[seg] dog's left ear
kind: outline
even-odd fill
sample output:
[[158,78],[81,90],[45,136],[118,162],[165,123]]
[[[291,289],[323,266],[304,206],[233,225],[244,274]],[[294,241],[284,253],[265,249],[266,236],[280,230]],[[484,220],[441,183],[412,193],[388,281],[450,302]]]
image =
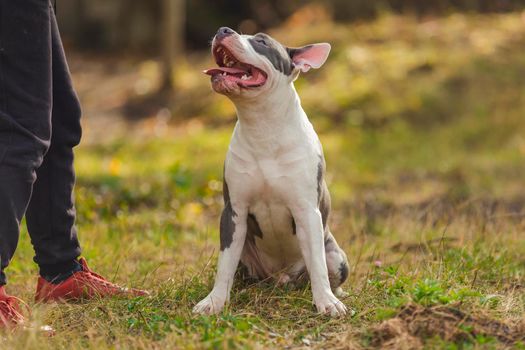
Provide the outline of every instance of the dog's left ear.
[[289,48],[287,49],[291,59],[295,67],[299,69],[303,72],[307,72],[311,68],[317,69],[321,67],[325,62],[328,56],[331,49],[331,45],[327,43],[317,43],[298,48]]

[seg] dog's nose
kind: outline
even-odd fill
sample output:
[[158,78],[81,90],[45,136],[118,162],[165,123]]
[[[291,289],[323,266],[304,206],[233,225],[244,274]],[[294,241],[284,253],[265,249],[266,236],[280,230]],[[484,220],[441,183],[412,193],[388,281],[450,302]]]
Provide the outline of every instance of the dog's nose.
[[216,38],[219,39],[219,40],[224,38],[235,33],[235,31],[228,27],[220,27],[216,34]]

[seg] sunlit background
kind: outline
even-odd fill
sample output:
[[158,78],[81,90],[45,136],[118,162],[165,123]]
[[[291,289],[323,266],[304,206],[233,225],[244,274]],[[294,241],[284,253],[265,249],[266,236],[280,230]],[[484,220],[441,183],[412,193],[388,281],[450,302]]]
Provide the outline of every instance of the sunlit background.
[[[214,65],[209,53],[209,42],[219,26],[228,26],[244,33],[268,32],[288,47],[323,41],[331,42],[333,49],[327,64],[318,71],[306,73],[296,84],[306,110],[329,150],[333,150],[334,184],[347,200],[365,192],[389,193],[388,187],[407,186],[406,191],[394,195],[394,201],[426,201],[436,197],[503,196],[507,198],[521,197],[525,147],[523,50],[525,27],[525,12],[521,12],[520,1],[451,1],[429,2],[396,0],[382,1],[191,1],[175,0],[153,1],[59,1],[57,11],[75,82],[84,107],[84,146],[117,142],[133,145],[136,139],[186,143],[184,138],[201,131],[206,139],[229,133],[235,120],[235,111],[229,100],[210,91],[209,80],[201,71]],[[115,173],[127,171],[121,159],[116,158],[106,164],[106,170]]]

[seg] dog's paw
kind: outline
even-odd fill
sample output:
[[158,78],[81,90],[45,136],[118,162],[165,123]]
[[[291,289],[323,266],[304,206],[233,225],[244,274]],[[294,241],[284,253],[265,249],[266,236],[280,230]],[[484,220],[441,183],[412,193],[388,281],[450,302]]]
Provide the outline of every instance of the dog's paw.
[[223,309],[225,302],[226,298],[223,298],[213,294],[214,293],[210,293],[207,297],[202,300],[193,308],[193,312],[199,314],[210,315],[217,314]]
[[326,293],[321,296],[314,299],[315,304],[318,312],[322,314],[328,314],[333,317],[337,317],[345,315],[347,311],[347,307],[332,293]]

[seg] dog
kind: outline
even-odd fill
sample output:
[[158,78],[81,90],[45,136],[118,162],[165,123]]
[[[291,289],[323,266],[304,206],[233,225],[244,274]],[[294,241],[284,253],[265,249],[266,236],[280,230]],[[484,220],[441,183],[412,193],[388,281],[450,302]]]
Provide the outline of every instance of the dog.
[[328,57],[331,47],[329,43],[319,43],[297,48],[287,48],[267,34],[242,35],[227,27],[221,27],[212,40],[212,54],[218,66],[203,72],[211,77],[212,90],[228,97],[235,105],[238,118],[225,160],[223,189],[224,207],[220,221],[220,251],[216,278],[212,292],[194,307],[193,312],[201,314],[215,314],[220,312],[229,299],[235,273],[240,261],[249,277],[257,279],[275,279],[279,284],[299,280],[308,274],[311,285],[313,300],[318,312],[335,316],[345,315],[347,308],[338,298],[345,294],[340,287],[350,273],[346,254],[338,245],[327,224],[330,210],[330,197],[325,180],[325,162],[321,143],[301,106],[300,100],[293,83],[301,72],[306,72],[311,68],[320,68]]

